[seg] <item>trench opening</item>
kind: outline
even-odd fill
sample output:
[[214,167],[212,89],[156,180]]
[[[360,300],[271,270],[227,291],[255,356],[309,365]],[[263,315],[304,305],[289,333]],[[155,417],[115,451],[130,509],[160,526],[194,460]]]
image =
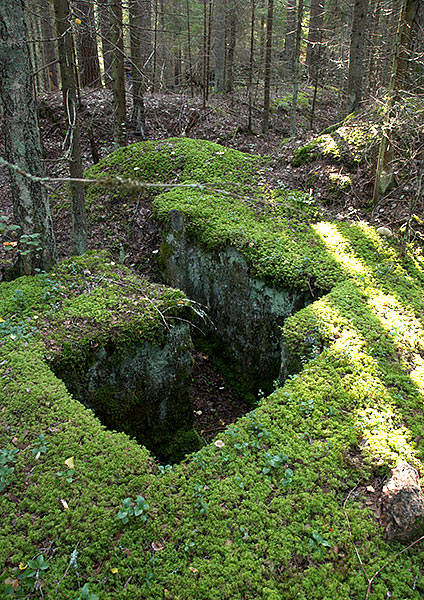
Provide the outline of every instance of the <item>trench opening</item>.
[[[183,412],[183,426],[181,420],[171,421],[157,432],[149,416],[151,398],[145,396],[144,391],[130,385],[127,390],[121,388],[122,380],[117,383],[114,373],[105,384],[104,373],[112,370],[111,365],[116,362],[117,349],[112,341],[105,347],[96,350],[77,373],[67,365],[53,362],[50,365],[56,376],[62,380],[73,397],[91,410],[107,429],[125,433],[147,448],[160,464],[175,464],[184,460],[186,456],[211,442],[221,431],[247,413],[253,410],[262,397],[272,391],[268,385],[265,390],[256,390],[231,369],[231,355],[222,351],[226,344],[217,341],[216,337],[205,332],[200,333],[191,327],[190,334],[193,344],[190,348],[190,368],[182,377],[183,394],[187,401],[175,407]],[[132,396],[133,407],[128,418],[123,421],[93,405],[93,399],[87,400],[87,393],[95,389],[95,378],[101,380],[102,394],[109,385],[109,400],[117,405]],[[171,399],[180,402],[181,386],[176,382],[170,381],[169,386]],[[137,430],[141,421],[145,421],[145,426]],[[272,377],[276,377],[277,373],[270,373],[270,387]],[[137,350],[131,349],[132,356],[136,356]],[[91,371],[91,377],[87,378],[86,374]],[[127,359],[120,359],[124,364]],[[140,401],[136,401],[138,393]],[[121,389],[113,389],[117,386]]]

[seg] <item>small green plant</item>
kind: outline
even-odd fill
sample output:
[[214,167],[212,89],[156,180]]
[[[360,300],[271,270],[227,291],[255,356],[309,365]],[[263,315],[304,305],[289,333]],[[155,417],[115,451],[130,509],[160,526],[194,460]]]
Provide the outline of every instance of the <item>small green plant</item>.
[[265,452],[265,457],[266,463],[261,472],[265,475],[271,476],[273,471],[277,469],[287,462],[288,456],[282,453],[278,453],[277,455],[273,455],[269,452]]
[[206,502],[204,501],[203,496],[204,486],[200,484],[195,484],[194,489],[194,491],[191,497],[196,498],[195,508],[199,510],[200,514],[205,515],[209,514],[209,508]]
[[49,567],[49,563],[45,560],[43,555],[39,554],[36,558],[32,559],[27,562],[21,562],[18,567],[15,567],[11,576],[3,575],[0,580],[3,584],[4,597],[27,598],[32,597],[39,592],[43,596],[42,588],[44,584],[42,578],[43,575]]
[[73,482],[73,477],[75,473],[75,469],[73,468],[65,471],[57,472],[56,475],[58,478],[65,477],[66,480],[69,484]]
[[290,468],[286,468],[285,471],[285,475],[280,482],[280,486],[283,487],[284,487],[292,483],[293,478],[294,474],[293,470]]
[[134,503],[131,498],[127,498],[123,501],[120,509],[117,516],[121,521],[124,525],[128,523],[130,518],[133,517],[139,518],[142,522],[146,522],[148,515],[145,513],[149,510],[149,506],[143,496],[137,496],[137,497]]
[[305,416],[309,416],[313,413],[314,403],[313,399],[311,399],[307,401],[303,401],[299,404],[300,410]]
[[14,467],[9,464],[15,462],[15,457],[18,451],[19,450],[13,449],[5,449],[0,452],[0,493],[3,492],[6,487],[10,482],[10,479],[14,472]]
[[74,600],[98,600],[99,598],[95,593],[91,592],[90,592],[88,584],[86,583],[79,591],[79,596]]
[[158,470],[161,475],[163,475],[173,470],[173,466],[168,464],[166,465],[159,465]]
[[32,453],[35,457],[37,459],[42,455],[40,454],[45,454],[47,451],[47,445],[44,434],[40,434],[36,443],[32,451]]
[[331,548],[331,544],[322,537],[319,533],[314,530],[311,533],[311,538],[310,536],[309,543],[310,547],[314,550],[318,550],[321,554],[323,550],[324,549]]

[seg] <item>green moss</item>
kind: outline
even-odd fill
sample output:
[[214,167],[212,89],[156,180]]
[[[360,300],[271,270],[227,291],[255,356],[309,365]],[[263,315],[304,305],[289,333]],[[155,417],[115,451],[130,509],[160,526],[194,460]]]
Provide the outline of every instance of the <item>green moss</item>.
[[[288,351],[297,357],[299,372],[235,424],[219,432],[216,441],[172,468],[159,470],[146,451],[123,434],[106,431],[89,411],[74,400],[46,365],[42,337],[46,313],[61,315],[64,303],[70,308],[72,295],[87,295],[73,307],[70,340],[76,340],[78,326],[85,337],[84,309],[95,327],[106,335],[111,293],[93,295],[96,301],[90,306],[89,281],[108,288],[122,267],[105,263],[97,281],[94,256],[72,260],[57,270],[57,279],[66,289],[35,279],[0,285],[2,318],[14,322],[16,309],[15,290],[18,285],[29,308],[21,308],[21,321],[37,312],[40,316],[39,337],[12,340],[4,334],[0,348],[0,437],[2,447],[19,449],[10,483],[0,495],[0,570],[12,583],[21,572],[18,566],[42,552],[50,566],[41,577],[43,596],[63,600],[76,597],[85,581],[102,600],[182,599],[207,598],[211,600],[247,599],[325,600],[331,597],[352,600],[366,597],[368,582],[358,564],[358,552],[368,574],[380,573],[373,581],[370,598],[405,598],[417,600],[424,595],[423,552],[419,544],[400,554],[401,546],[387,543],[373,514],[366,507],[370,498],[365,485],[403,457],[423,471],[422,415],[424,382],[423,307],[424,262],[417,251],[399,259],[397,250],[371,228],[358,224],[314,222],[295,213],[294,221],[288,215],[289,198],[257,191],[237,199],[204,190],[174,191],[156,198],[157,219],[168,225],[170,210],[181,211],[193,238],[206,247],[232,245],[242,252],[254,273],[275,283],[315,290],[316,301],[287,321],[283,329]],[[125,527],[115,518],[124,498],[143,495],[150,506],[146,522],[135,519]],[[129,303],[116,296],[121,323],[145,323]],[[56,475],[73,456],[76,470],[71,483]],[[41,433],[46,437],[46,452],[38,456],[32,452]],[[139,289],[128,273],[125,290],[130,299]],[[64,320],[59,320],[58,343],[67,340]],[[178,310],[177,294],[162,301],[173,310]],[[68,561],[76,548],[78,575]],[[101,316],[95,311],[98,302],[102,305]],[[169,166],[163,161],[162,178]],[[51,298],[42,300],[46,288]]]
[[292,163],[293,167],[297,167],[320,158],[325,159],[337,164],[341,163],[349,167],[355,167],[368,156],[371,151],[374,152],[378,141],[377,130],[368,124],[355,123],[349,124],[344,121],[342,125],[337,127],[336,129],[330,128],[313,140],[296,151]]

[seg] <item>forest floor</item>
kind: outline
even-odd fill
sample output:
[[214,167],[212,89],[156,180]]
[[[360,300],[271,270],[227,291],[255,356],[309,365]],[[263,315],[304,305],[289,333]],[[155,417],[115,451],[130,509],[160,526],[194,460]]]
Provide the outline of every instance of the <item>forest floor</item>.
[[[324,183],[327,179],[323,175],[328,166],[324,161],[293,168],[291,162],[294,152],[320,132],[340,119],[339,111],[340,101],[333,88],[319,90],[312,129],[310,123],[313,88],[305,87],[301,91],[301,103],[297,114],[298,124],[296,137],[289,140],[290,89],[275,90],[269,135],[261,135],[261,109],[259,101],[253,110],[252,133],[247,132],[248,103],[245,95],[239,97],[213,96],[203,111],[201,97],[192,98],[187,94],[165,94],[145,95],[147,136],[149,140],[183,136],[210,140],[245,152],[272,156],[272,164],[265,174],[269,184],[291,189],[310,190],[319,201],[325,218],[367,222],[373,225],[389,227],[393,229],[405,222],[407,215],[401,187],[396,188],[370,210],[374,166],[368,164],[357,169],[351,190],[330,196]],[[196,427],[207,442],[222,429],[250,408],[232,387],[226,384],[208,356],[196,351],[191,393]],[[112,100],[111,93],[106,90],[86,90],[81,93],[80,118],[84,167],[90,166],[96,153],[101,159],[113,151]],[[68,172],[63,145],[66,129],[61,94],[52,92],[39,100],[39,116],[47,175],[53,177],[68,177]],[[150,219],[151,199],[147,197],[139,199],[131,239],[125,248],[125,264],[130,267],[141,266],[145,274],[154,279],[159,278],[154,259],[160,243],[159,233]],[[61,259],[71,256],[71,219],[69,203],[60,200],[62,194],[57,186],[58,200],[52,202],[52,211],[59,255]],[[0,214],[9,216],[9,223],[13,223],[10,187],[6,168],[0,166]],[[9,247],[0,243],[0,281],[4,270],[13,258],[13,252],[7,253]],[[101,229],[93,229],[90,233],[90,248],[102,248],[106,245]],[[111,218],[108,231],[116,229],[116,240],[122,239],[118,223]],[[128,130],[129,143],[140,141]],[[312,190],[309,183],[312,170],[315,176]],[[4,148],[0,139],[0,155],[4,155]]]

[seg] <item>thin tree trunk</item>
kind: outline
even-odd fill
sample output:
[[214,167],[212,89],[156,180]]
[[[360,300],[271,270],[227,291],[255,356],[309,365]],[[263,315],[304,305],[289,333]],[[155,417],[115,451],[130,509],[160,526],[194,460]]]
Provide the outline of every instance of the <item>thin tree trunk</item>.
[[210,62],[211,52],[212,32],[213,12],[214,4],[214,0],[209,0],[209,6],[208,25],[207,48],[207,52],[206,57],[207,61],[206,68],[206,101],[209,97],[210,81]]
[[80,84],[82,88],[89,87],[101,87],[100,67],[99,62],[97,45],[96,30],[94,15],[94,4],[86,0],[80,1],[75,4],[75,15],[81,22],[77,28],[77,52],[79,72]]
[[145,140],[145,117],[144,104],[143,81],[142,69],[143,67],[141,55],[141,41],[140,37],[141,31],[141,13],[140,0],[132,0],[129,6],[130,40],[131,48],[132,74],[132,95],[133,103],[131,120],[131,124],[135,134]]
[[300,49],[302,34],[303,3],[303,0],[298,0],[297,13],[296,40],[295,38],[294,66],[293,77],[293,89],[290,124],[290,137],[294,137],[296,132],[297,120],[297,102],[299,82],[300,64]]
[[223,93],[225,89],[225,60],[226,38],[226,29],[225,25],[226,21],[226,0],[220,0],[217,4],[216,17],[214,30],[215,38],[215,92],[219,93]]
[[194,95],[193,72],[192,58],[191,41],[191,36],[190,13],[190,9],[189,0],[186,0],[186,4],[187,26],[187,48],[188,54],[189,72],[190,84],[191,96],[193,99]]
[[408,55],[408,48],[410,40],[410,33],[417,6],[417,0],[403,0],[402,6],[399,17],[394,56],[393,60],[386,112],[386,116],[382,134],[376,171],[372,202],[375,206],[379,198],[380,194],[384,194],[391,186],[393,181],[393,147],[391,127],[391,121],[393,113],[393,109],[398,99],[399,90],[401,89],[406,70],[406,63]]
[[310,15],[308,37],[308,42],[306,52],[306,63],[309,71],[309,75],[313,82],[316,80],[316,74],[318,67],[318,58],[320,46],[320,40],[324,9],[324,0],[311,0]]
[[248,79],[248,96],[249,100],[248,117],[248,125],[247,129],[249,133],[252,133],[252,112],[253,92],[252,88],[253,78],[254,47],[255,29],[255,0],[251,0],[251,20],[250,43],[249,70]]
[[152,81],[152,91],[154,94],[157,90],[157,74],[158,52],[158,0],[155,0],[154,9],[154,21],[153,44],[153,58]]
[[284,62],[288,73],[292,76],[294,71],[295,49],[295,40],[296,18],[296,0],[288,0],[287,6],[286,27],[284,46]]
[[207,95],[207,0],[203,0],[203,58],[202,65],[203,95],[203,100],[202,105],[203,111],[206,107]]
[[[0,55],[0,112],[2,120],[6,159],[26,172],[39,177],[45,177],[40,138],[33,88],[30,59],[25,37],[24,4],[23,0],[16,0],[13,4],[8,0],[0,0],[0,26],[1,34]],[[32,181],[13,170],[9,170],[15,222],[20,226],[21,236],[38,236],[40,250],[33,250],[34,246],[21,245],[20,263],[18,267],[21,273],[29,274],[34,273],[35,269],[50,270],[57,259],[55,242],[46,189],[39,184]]]
[[112,81],[113,102],[114,124],[114,140],[116,148],[127,145],[126,130],[126,110],[125,87],[124,56],[123,41],[122,18],[122,8],[120,0],[111,0],[111,32],[112,54]]
[[40,0],[41,14],[41,29],[43,41],[43,49],[44,63],[48,74],[49,90],[51,91],[59,89],[59,83],[57,63],[58,62],[55,41],[55,37],[52,19],[51,8],[51,4],[50,0]]
[[151,0],[141,0],[140,8],[141,28],[140,35],[141,55],[141,59],[143,75],[143,91],[147,92],[148,83],[151,79],[151,74],[152,70],[151,66],[152,52],[152,7]]
[[353,18],[349,58],[349,65],[346,100],[346,106],[345,113],[349,114],[356,110],[359,106],[362,98],[363,86],[363,79],[365,56],[365,40],[369,0],[355,0]]
[[102,49],[103,65],[104,73],[103,71],[105,85],[108,89],[112,89],[112,77],[111,73],[112,59],[112,46],[110,41],[111,30],[110,32],[111,27],[110,0],[97,0],[98,10],[98,19],[100,28]]
[[237,27],[237,7],[235,1],[231,0],[232,4],[231,9],[229,15],[230,20],[229,33],[228,56],[227,61],[227,67],[226,90],[227,93],[232,93],[234,84],[234,61],[237,37],[236,35]]
[[[68,128],[67,133],[67,140],[69,144],[68,157],[69,172],[72,178],[83,178],[83,172],[76,91],[74,64],[74,53],[70,19],[71,18],[68,0],[55,0],[54,5],[56,32],[58,39],[58,45],[64,109]],[[84,188],[82,183],[72,182],[70,186],[72,206],[73,252],[78,255],[83,254],[87,249],[87,225]]]
[[265,63],[264,86],[264,96],[263,117],[262,130],[264,134],[267,134],[269,130],[269,120],[270,98],[271,67],[272,47],[273,10],[273,0],[268,0],[267,23],[266,42]]

